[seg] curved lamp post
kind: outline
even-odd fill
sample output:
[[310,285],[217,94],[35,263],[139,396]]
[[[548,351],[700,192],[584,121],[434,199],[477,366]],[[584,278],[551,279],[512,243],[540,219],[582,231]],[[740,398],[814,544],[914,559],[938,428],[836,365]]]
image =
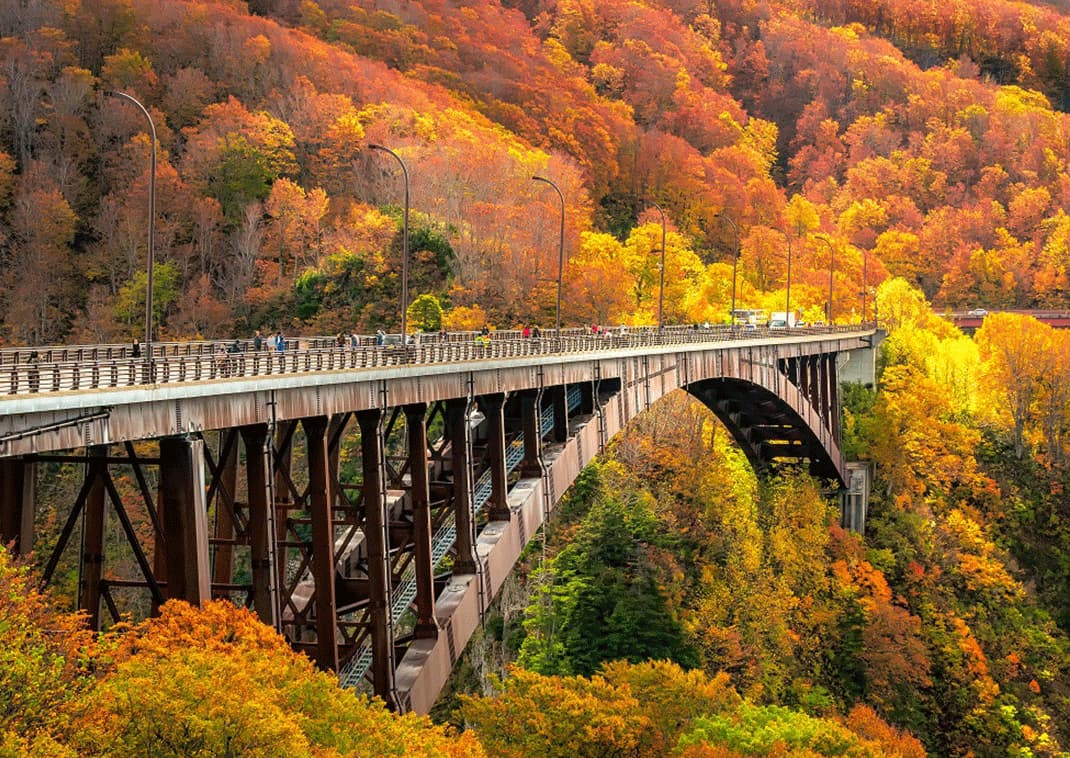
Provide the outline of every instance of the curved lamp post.
[[777,227],[769,227],[772,229],[784,235],[787,243],[787,265],[786,288],[785,325],[790,326],[789,320],[790,318],[790,291],[791,279],[792,257],[792,249],[791,238],[789,234],[783,230]]
[[147,109],[135,98],[127,93],[115,91],[104,91],[105,96],[121,98],[133,103],[142,113],[148,122],[151,141],[149,203],[147,231],[147,277],[146,300],[145,333],[145,361],[150,368],[148,376],[152,381],[152,349],[153,332],[152,328],[153,314],[154,243],[155,191],[156,163],[156,146],[157,138],[153,121]]
[[730,317],[730,322],[733,327],[735,326],[736,297],[737,289],[737,277],[738,263],[741,255],[738,226],[730,216],[723,212],[717,215],[728,222],[732,228],[734,235],[734,253],[733,258],[732,291]]
[[546,183],[556,191],[560,202],[560,226],[559,249],[559,260],[557,280],[556,323],[555,338],[559,338],[561,329],[561,307],[564,252],[565,214],[565,205],[562,192],[554,182],[547,178],[535,174],[532,178],[534,181]]
[[409,183],[409,178],[406,165],[397,153],[391,149],[379,144],[372,143],[368,145],[369,149],[387,153],[395,159],[401,168],[404,182],[403,238],[402,263],[401,319],[401,340],[404,345],[407,334],[408,285],[409,253],[409,210],[410,206]]
[[830,253],[829,276],[829,285],[827,311],[826,315],[828,324],[832,326],[833,320],[833,297],[834,275],[834,247],[831,241],[826,237],[822,235],[814,235],[814,238],[824,243],[828,246]]
[[659,203],[651,199],[644,200],[654,206],[660,214],[661,228],[660,269],[659,284],[658,317],[658,330],[661,331],[663,327],[663,316],[665,273],[666,239],[666,220],[664,212]]

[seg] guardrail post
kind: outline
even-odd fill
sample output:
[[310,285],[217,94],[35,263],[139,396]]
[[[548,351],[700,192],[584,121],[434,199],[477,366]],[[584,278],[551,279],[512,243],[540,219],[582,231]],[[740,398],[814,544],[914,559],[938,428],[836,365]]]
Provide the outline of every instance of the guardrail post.
[[307,443],[307,458],[309,482],[307,506],[311,519],[312,571],[315,587],[314,591],[317,640],[315,658],[317,665],[324,670],[335,671],[338,667],[337,632],[335,590],[334,532],[326,432],[328,419],[322,415],[301,419]]
[[426,403],[409,404],[404,407],[408,441],[408,466],[411,481],[410,498],[412,507],[415,579],[416,583],[416,607],[417,619],[413,634],[416,639],[436,639],[439,631],[434,614],[434,567],[432,561],[430,498],[428,474],[428,447],[426,429]]

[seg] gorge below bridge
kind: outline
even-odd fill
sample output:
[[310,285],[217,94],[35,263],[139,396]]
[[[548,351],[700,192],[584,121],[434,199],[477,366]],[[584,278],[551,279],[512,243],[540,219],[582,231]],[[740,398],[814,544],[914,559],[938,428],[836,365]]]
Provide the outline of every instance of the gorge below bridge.
[[133,357],[127,345],[0,350],[0,539],[22,554],[33,549],[43,476],[64,469],[76,473],[69,503],[52,503],[58,520],[40,554],[46,584],[69,576],[67,589],[97,629],[133,608],[148,614],[173,597],[196,604],[221,596],[245,605],[347,685],[369,689],[399,710],[427,713],[521,552],[580,472],[630,420],[672,390],[685,389],[714,411],[758,470],[801,461],[815,475],[843,487],[845,467],[840,448],[839,382],[845,376],[872,383],[875,329],[862,326],[743,331],[740,327],[637,329],[605,336],[574,330],[537,340],[500,332],[487,342],[467,334],[405,346],[378,346],[365,339],[353,346],[308,338],[286,352],[254,351],[247,342],[222,355],[218,343],[160,343],[149,356]]

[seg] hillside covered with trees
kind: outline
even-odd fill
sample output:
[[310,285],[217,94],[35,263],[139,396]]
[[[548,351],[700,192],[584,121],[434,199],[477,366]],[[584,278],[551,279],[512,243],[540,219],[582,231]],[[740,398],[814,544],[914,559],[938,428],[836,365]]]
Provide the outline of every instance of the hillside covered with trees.
[[143,114],[106,91],[124,91],[146,103],[158,135],[155,304],[163,337],[240,335],[258,326],[317,333],[398,326],[401,177],[393,160],[366,147],[375,142],[395,148],[410,170],[413,214],[412,293],[440,299],[449,325],[548,323],[555,296],[557,207],[549,188],[530,181],[536,172],[554,178],[566,197],[566,320],[573,323],[650,322],[656,317],[660,205],[667,215],[666,320],[723,320],[731,299],[731,265],[739,249],[739,303],[772,309],[784,302],[788,249],[793,259],[793,293],[812,321],[824,317],[830,266],[834,269],[833,315],[838,321],[862,317],[859,293],[891,274],[918,286],[939,307],[1065,306],[1068,186],[1067,56],[1068,16],[1058,5],[991,0],[984,3],[737,2],[416,2],[396,5],[278,0],[251,3],[166,0],[31,0],[0,11],[0,338],[13,344],[124,339],[139,330],[144,304],[149,140]]
[[551,322],[556,294],[557,198],[532,175],[552,177],[566,196],[565,322],[651,323],[657,316],[661,205],[667,218],[666,321],[724,320],[738,251],[739,305],[782,308],[790,256],[792,302],[824,319],[832,260],[835,321],[877,317],[887,329],[878,390],[845,388],[845,449],[875,464],[879,483],[864,537],[840,530],[820,484],[795,473],[760,482],[708,412],[681,399],[668,401],[619,437],[610,455],[586,472],[559,514],[546,552],[472,657],[470,691],[444,703],[437,726],[341,690],[244,613],[220,603],[200,612],[170,604],[161,617],[94,636],[37,590],[32,572],[0,556],[0,756],[168,754],[341,755],[356,753],[452,755],[1058,755],[1070,750],[1070,520],[1066,501],[1070,386],[1070,337],[1024,317],[997,313],[970,340],[933,314],[935,308],[1067,307],[1070,222],[1070,7],[1066,2],[855,0],[541,0],[389,3],[298,0],[25,0],[0,7],[0,343],[125,341],[143,328],[150,141],[142,113],[106,92],[128,92],[147,105],[158,136],[155,309],[164,338],[240,336],[260,327],[307,333],[399,327],[402,174],[372,143],[395,148],[410,171],[412,210],[412,294],[438,299],[450,328]]

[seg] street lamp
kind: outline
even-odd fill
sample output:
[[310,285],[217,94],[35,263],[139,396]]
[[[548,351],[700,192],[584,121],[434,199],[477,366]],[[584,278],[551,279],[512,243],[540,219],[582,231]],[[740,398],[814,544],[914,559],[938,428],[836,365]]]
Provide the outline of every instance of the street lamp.
[[372,143],[368,145],[369,149],[384,152],[390,155],[397,161],[403,173],[404,187],[402,273],[401,312],[401,336],[402,344],[405,344],[407,336],[408,279],[409,259],[409,210],[410,206],[409,179],[406,165],[397,153],[391,149],[379,144]]
[[792,326],[790,319],[790,291],[791,279],[792,251],[791,238],[788,233],[777,227],[769,227],[774,230],[783,234],[787,242],[787,265],[786,288],[785,322],[785,326],[788,327]]
[[531,178],[535,181],[546,183],[554,189],[559,197],[560,205],[559,261],[557,281],[556,322],[555,338],[559,338],[561,329],[561,308],[564,253],[565,213],[565,205],[563,195],[558,186],[552,180],[536,175]]
[[741,255],[738,226],[730,216],[723,212],[717,215],[728,222],[732,227],[734,234],[734,252],[733,259],[732,292],[730,318],[730,322],[733,327],[735,326],[735,321],[737,282],[737,277],[738,263]]
[[827,311],[827,321],[830,326],[833,322],[833,296],[834,274],[834,248],[832,243],[827,237],[820,235],[814,235],[814,238],[824,243],[828,246],[830,253],[829,276],[829,287]]
[[154,257],[155,180],[156,174],[156,133],[153,121],[147,109],[134,97],[123,92],[113,91],[104,91],[106,96],[122,98],[134,104],[144,114],[149,126],[151,147],[150,152],[150,176],[147,242],[147,276],[145,334],[145,362],[149,366],[148,379],[153,380],[152,363],[152,341]]
[[656,208],[660,214],[661,226],[660,274],[659,285],[658,316],[658,330],[661,331],[663,326],[663,315],[665,272],[666,238],[666,220],[664,212],[660,205],[655,201],[647,198],[646,202],[648,202]]

